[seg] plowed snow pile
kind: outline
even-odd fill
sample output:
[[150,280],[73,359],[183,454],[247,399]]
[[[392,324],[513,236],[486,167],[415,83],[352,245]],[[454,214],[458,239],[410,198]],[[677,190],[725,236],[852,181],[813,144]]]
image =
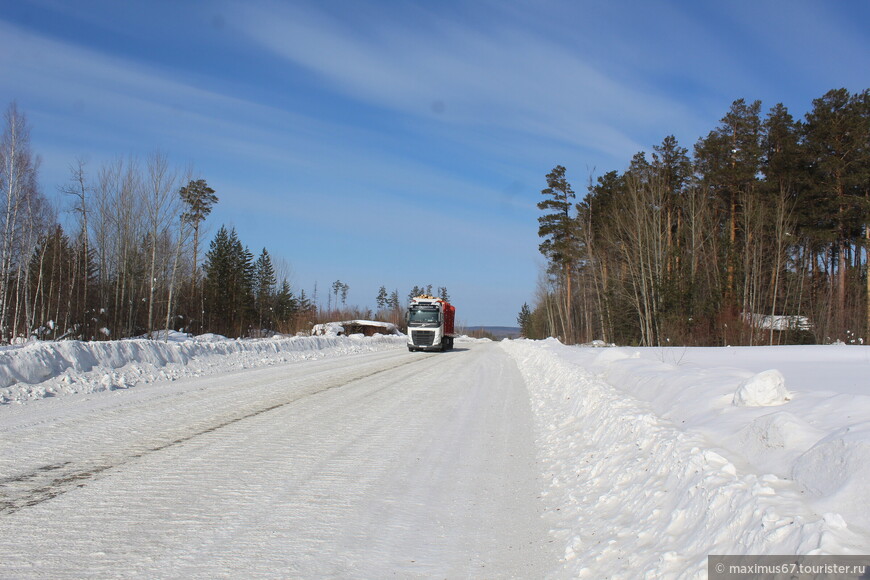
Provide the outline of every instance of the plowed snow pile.
[[864,385],[870,369],[870,349],[848,346],[697,349],[646,349],[566,347],[554,340],[540,342],[520,340],[501,344],[516,360],[529,387],[545,477],[549,484],[544,494],[552,534],[564,547],[564,574],[580,578],[625,577],[706,577],[707,554],[868,554],[870,540],[870,399]]
[[139,339],[92,342],[71,341],[51,342],[34,341],[21,346],[0,348],[0,404],[18,402],[67,394],[122,389],[142,384],[265,366],[288,362],[394,348],[404,345],[407,337],[379,335],[365,337],[361,335],[341,336],[314,336],[235,340],[212,334],[190,337],[176,332],[157,340]]

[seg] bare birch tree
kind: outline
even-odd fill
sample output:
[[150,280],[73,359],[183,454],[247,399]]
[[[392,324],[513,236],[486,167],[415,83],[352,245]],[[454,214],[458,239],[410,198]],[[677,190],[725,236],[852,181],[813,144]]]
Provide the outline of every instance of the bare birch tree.
[[2,221],[0,225],[0,341],[8,342],[13,336],[17,322],[14,318],[14,300],[18,299],[17,285],[21,279],[21,261],[33,242],[32,220],[35,214],[35,198],[38,194],[36,181],[37,163],[31,151],[29,131],[25,115],[19,111],[16,104],[12,103],[5,112],[3,133],[0,137],[0,186],[2,190]]
[[166,234],[174,216],[177,216],[178,199],[175,194],[176,177],[169,165],[167,157],[161,153],[154,153],[148,158],[146,166],[146,190],[145,205],[149,245],[149,260],[148,299],[147,332],[151,333],[154,329],[155,311],[155,302],[160,281],[158,277],[158,260],[161,248],[161,242]]

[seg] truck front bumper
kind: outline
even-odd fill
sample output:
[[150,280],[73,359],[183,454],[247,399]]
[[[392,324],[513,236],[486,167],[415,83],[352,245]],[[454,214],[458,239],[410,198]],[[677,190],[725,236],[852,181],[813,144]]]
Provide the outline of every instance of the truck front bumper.
[[427,351],[442,350],[443,333],[438,329],[412,329],[409,331],[408,344],[408,348],[412,350],[425,350]]

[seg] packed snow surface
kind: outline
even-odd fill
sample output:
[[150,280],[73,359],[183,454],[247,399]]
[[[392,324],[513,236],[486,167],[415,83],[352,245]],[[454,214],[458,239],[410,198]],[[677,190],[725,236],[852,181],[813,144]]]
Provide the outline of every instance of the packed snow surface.
[[[483,577],[530,578],[558,563],[542,514],[531,413],[524,381],[509,356],[494,344],[459,341],[454,352],[443,354],[408,353],[403,342],[374,352],[336,353],[309,360],[244,369],[225,367],[224,372],[152,383],[127,389],[69,395],[0,406],[0,577],[290,578]],[[376,345],[379,341],[359,338],[359,345]]]
[[396,577],[705,578],[707,554],[868,554],[870,542],[870,347],[856,346],[717,348],[665,348],[567,347],[554,340],[490,342],[460,339],[452,353],[406,353],[403,337],[325,336],[234,341],[223,337],[170,335],[155,340],[37,343],[0,349],[0,494],[0,577]]

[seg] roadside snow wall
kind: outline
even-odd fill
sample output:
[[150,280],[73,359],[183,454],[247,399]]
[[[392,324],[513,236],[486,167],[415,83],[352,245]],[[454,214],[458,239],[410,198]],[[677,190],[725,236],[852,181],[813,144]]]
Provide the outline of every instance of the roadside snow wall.
[[67,394],[127,388],[140,384],[304,360],[401,347],[407,338],[400,336],[330,336],[232,340],[212,335],[182,339],[173,336],[169,341],[140,339],[94,342],[69,341],[53,342],[32,342],[22,346],[0,349],[0,404],[4,404]]
[[807,508],[794,484],[773,475],[742,474],[736,466],[710,448],[703,437],[684,431],[656,414],[650,404],[619,391],[588,370],[563,358],[569,354],[557,340],[542,341],[503,341],[501,346],[515,359],[529,389],[545,488],[542,494],[552,535],[563,547],[564,576],[575,578],[706,578],[708,554],[781,554],[848,553],[848,547],[860,542],[838,514],[817,515]]

